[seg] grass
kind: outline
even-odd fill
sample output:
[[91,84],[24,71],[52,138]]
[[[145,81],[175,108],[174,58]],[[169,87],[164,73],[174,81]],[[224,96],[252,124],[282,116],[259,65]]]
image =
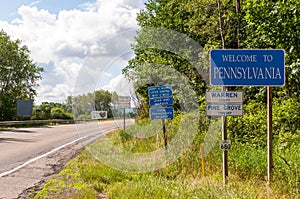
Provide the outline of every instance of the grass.
[[[99,198],[99,193],[105,193],[108,198],[192,198],[287,198],[300,198],[300,171],[298,163],[300,156],[299,142],[289,148],[275,148],[274,153],[274,166],[273,181],[268,187],[266,181],[266,149],[263,147],[254,147],[237,143],[233,143],[233,148],[229,153],[229,176],[228,183],[225,187],[222,182],[222,157],[221,152],[216,145],[206,158],[206,172],[203,176],[201,169],[200,148],[200,144],[203,140],[203,133],[198,133],[190,147],[183,155],[171,164],[161,169],[146,173],[128,172],[117,170],[103,164],[100,158],[95,158],[95,154],[91,154],[91,151],[98,150],[103,146],[101,141],[96,142],[91,145],[76,158],[68,163],[64,170],[47,182],[42,190],[35,194],[35,198]],[[141,125],[136,125],[126,129],[126,132],[120,131],[111,132],[108,137],[114,145],[131,152],[147,152],[152,151],[163,146],[162,132],[157,136],[153,136],[159,129],[159,123],[154,123],[152,127]],[[181,118],[175,118],[172,122],[168,123],[168,135],[169,141],[175,137],[179,127],[178,122],[182,122]]]

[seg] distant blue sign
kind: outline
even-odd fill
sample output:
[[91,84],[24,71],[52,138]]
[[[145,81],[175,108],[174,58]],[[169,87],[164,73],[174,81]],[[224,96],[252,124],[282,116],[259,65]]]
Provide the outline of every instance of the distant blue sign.
[[148,87],[148,95],[150,99],[157,98],[165,98],[172,97],[172,87],[170,86],[150,86],[152,87]]
[[211,85],[216,86],[283,86],[285,83],[285,59],[284,50],[262,50],[258,49],[254,50],[237,50],[220,49],[216,50],[211,50],[210,55],[210,79]]
[[151,120],[164,119],[173,119],[174,117],[174,111],[173,107],[161,107],[159,108],[150,108],[150,118]]
[[154,98],[149,100],[150,107],[155,106],[170,106],[174,104],[174,101],[172,97],[168,97],[170,98]]
[[31,117],[32,115],[33,104],[33,100],[17,100],[17,116],[20,117]]

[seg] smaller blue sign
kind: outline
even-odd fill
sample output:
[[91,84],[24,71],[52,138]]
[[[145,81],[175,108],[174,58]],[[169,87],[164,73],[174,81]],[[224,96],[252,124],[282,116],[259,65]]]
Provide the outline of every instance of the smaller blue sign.
[[168,97],[170,98],[158,98],[150,99],[149,101],[150,107],[155,106],[169,106],[174,104],[174,101],[172,97]]
[[174,117],[174,111],[173,107],[165,107],[163,108],[150,108],[150,118],[151,120],[166,119],[173,119]]
[[150,99],[157,98],[165,98],[172,97],[172,87],[170,86],[150,86],[152,87],[148,87],[148,95]]

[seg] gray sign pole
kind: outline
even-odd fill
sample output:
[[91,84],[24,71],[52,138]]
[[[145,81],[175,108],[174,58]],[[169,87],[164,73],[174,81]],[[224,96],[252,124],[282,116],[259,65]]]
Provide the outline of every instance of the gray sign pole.
[[272,132],[272,87],[268,86],[267,89],[267,126],[268,127],[267,134],[267,160],[268,166],[267,171],[268,185],[271,181],[271,178],[273,165],[272,148],[273,133]]
[[163,130],[164,142],[165,149],[167,149],[167,135],[166,130],[165,119],[162,119]]
[[[228,176],[228,152],[227,150],[223,150],[223,181],[224,185],[226,185]],[[222,140],[227,140],[227,127],[226,129],[227,123],[227,118],[226,116],[222,116]],[[227,90],[226,87],[222,87],[222,91],[226,91]]]
[[123,130],[125,131],[126,120],[125,117],[125,108],[124,108],[123,121]]

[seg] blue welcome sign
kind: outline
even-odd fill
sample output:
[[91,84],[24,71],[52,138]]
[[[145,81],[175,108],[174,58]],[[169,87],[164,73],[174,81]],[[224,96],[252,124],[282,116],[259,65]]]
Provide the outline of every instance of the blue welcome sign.
[[285,82],[285,59],[284,50],[263,50],[259,49],[251,50],[238,50],[218,49],[216,50],[211,50],[210,55],[210,81],[212,86],[284,86]]

